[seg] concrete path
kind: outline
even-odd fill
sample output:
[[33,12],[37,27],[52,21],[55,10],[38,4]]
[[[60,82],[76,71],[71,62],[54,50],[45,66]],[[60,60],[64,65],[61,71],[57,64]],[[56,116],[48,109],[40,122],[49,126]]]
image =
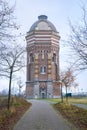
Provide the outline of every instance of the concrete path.
[[77,130],[76,128],[64,119],[63,119],[61,115],[55,111],[49,103],[49,102],[37,100],[30,100],[31,103],[32,101],[32,106],[24,115],[19,122],[15,125],[14,130]]
[[81,104],[77,104],[73,103],[73,105],[74,105],[87,110],[87,105]]

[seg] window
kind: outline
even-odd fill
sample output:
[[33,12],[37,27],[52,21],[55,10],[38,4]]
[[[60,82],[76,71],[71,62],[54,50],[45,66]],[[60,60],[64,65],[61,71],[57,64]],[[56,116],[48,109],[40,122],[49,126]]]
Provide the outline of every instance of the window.
[[44,50],[41,50],[41,58],[44,59]]
[[45,74],[46,72],[46,66],[41,66],[40,68],[40,72],[41,74]]
[[44,71],[46,74],[46,67],[44,65]]
[[52,59],[52,61],[56,63],[56,54],[54,52]]
[[30,55],[30,62],[34,62],[34,57],[32,53]]

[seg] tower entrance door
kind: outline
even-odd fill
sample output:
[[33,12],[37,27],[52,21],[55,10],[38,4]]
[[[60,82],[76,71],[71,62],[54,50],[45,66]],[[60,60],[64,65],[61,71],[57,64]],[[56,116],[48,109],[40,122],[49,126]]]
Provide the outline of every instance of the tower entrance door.
[[39,90],[40,94],[40,98],[47,98],[47,90],[46,83],[42,82],[41,84],[40,82],[40,89]]
[[46,98],[46,92],[42,91],[41,94],[41,98],[44,98],[42,99]]

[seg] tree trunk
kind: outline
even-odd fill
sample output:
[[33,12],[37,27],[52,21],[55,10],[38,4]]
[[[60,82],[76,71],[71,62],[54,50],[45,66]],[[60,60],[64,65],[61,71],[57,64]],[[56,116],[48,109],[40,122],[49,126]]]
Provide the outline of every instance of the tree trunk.
[[61,84],[61,101],[63,104],[63,98],[62,87],[62,82]]
[[10,107],[11,94],[11,88],[12,76],[13,69],[11,67],[10,71],[10,75],[9,82],[9,86],[8,99],[8,111]]
[[66,87],[66,101],[68,104],[68,100],[67,89],[67,85]]

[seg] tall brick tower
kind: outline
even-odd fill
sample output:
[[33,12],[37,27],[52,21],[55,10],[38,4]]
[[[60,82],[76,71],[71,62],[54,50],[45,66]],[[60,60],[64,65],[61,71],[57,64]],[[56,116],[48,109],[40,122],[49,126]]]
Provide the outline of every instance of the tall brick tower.
[[60,84],[59,86],[57,82],[59,79],[59,41],[60,37],[58,32],[57,31],[55,27],[51,22],[47,20],[47,16],[43,15],[39,15],[41,16],[38,16],[38,20],[32,25],[29,31],[30,32],[27,32],[26,40],[27,44],[26,49],[27,47],[27,73],[26,90],[26,94],[27,98],[55,98],[59,96],[60,96]]

